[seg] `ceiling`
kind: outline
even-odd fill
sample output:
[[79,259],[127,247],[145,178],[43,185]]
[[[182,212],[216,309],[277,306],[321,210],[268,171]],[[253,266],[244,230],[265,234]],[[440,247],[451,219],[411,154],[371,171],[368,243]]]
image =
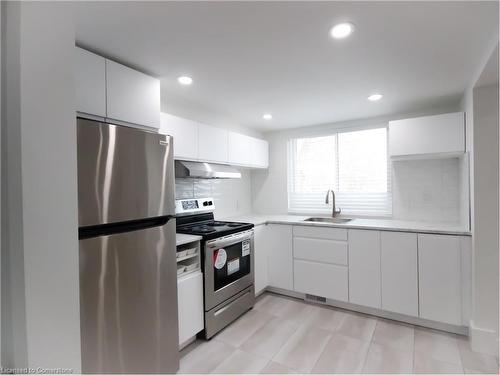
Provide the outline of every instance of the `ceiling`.
[[[161,78],[162,110],[200,120],[227,122],[265,131],[371,117],[412,111],[458,100],[468,84],[494,33],[498,33],[498,2],[378,2],[366,2],[82,2],[75,4],[77,21],[76,36],[78,44]],[[328,31],[336,22],[351,21],[355,26],[355,32],[345,40],[333,40]],[[190,75],[195,82],[189,87],[180,86],[175,79],[181,75]],[[378,102],[370,102],[365,99],[374,92],[383,92],[384,98]],[[273,113],[271,122],[261,119],[264,112]]]

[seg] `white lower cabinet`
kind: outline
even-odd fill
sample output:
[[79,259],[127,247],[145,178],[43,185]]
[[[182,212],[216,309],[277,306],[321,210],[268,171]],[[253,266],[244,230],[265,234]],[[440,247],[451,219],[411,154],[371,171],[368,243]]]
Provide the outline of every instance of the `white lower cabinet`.
[[349,230],[348,236],[349,250],[349,302],[360,305],[376,308],[381,308],[381,279],[380,258],[380,232],[371,230]]
[[417,234],[413,233],[385,232],[381,232],[381,307],[385,310],[412,316],[418,316],[418,286],[417,263]]
[[293,289],[293,267],[292,244],[292,226],[288,225],[274,224],[270,224],[266,227],[267,232],[265,236],[267,242],[268,260],[268,272],[269,286],[292,291]]
[[454,235],[440,235],[370,230],[299,226],[271,224],[255,228],[255,285],[257,293],[268,286],[318,296],[422,319],[459,326],[466,326],[471,303],[470,290],[471,277],[470,272],[470,238]]
[[294,290],[299,292],[341,301],[348,301],[348,270],[346,266],[342,266],[294,259]]
[[203,276],[201,272],[197,272],[186,276],[178,280],[178,305],[179,345],[183,344],[188,340],[204,329],[204,318],[203,295]]
[[266,237],[269,228],[265,225],[261,225],[254,228],[254,282],[255,294],[258,294],[269,285],[268,272],[268,241]]
[[432,320],[457,325],[462,325],[461,308],[461,260],[460,237],[456,236],[440,235],[418,234],[418,259],[419,281],[419,298],[420,318]]

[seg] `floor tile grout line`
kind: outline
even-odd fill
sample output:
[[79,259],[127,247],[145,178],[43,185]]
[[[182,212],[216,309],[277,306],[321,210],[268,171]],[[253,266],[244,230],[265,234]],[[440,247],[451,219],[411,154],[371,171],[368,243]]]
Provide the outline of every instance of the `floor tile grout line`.
[[416,342],[416,333],[414,327],[413,330],[413,351],[412,356],[413,360],[412,361],[412,374],[414,374],[416,373],[415,368],[415,360]]
[[333,332],[330,332],[329,337],[322,349],[318,357],[314,363],[309,373],[311,373],[315,368],[321,358],[321,357],[325,351],[328,345],[333,338]]
[[376,330],[379,323],[379,319],[376,319],[376,323],[374,328],[369,342],[371,342],[370,343],[364,357],[360,372],[363,373],[364,369],[366,365],[367,358],[374,341],[373,341],[375,333],[375,329]]

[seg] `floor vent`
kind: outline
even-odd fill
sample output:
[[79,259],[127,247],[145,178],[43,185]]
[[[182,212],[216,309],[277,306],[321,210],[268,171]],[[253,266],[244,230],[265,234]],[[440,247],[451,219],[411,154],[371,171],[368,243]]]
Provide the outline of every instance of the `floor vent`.
[[306,300],[315,302],[326,303],[326,298],[324,297],[307,294],[306,293],[305,298]]

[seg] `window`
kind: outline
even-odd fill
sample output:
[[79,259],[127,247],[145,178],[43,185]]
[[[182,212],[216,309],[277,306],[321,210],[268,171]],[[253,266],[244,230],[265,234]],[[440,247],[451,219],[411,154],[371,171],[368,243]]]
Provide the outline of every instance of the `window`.
[[290,139],[289,144],[289,168],[288,179],[289,185],[288,198],[289,212],[310,214],[317,213],[327,214],[331,212],[332,206],[325,204],[325,197],[328,189],[334,189],[336,196],[336,204],[345,214],[365,216],[386,216],[391,215],[392,209],[387,150],[387,127],[373,129],[341,132],[321,137]]

